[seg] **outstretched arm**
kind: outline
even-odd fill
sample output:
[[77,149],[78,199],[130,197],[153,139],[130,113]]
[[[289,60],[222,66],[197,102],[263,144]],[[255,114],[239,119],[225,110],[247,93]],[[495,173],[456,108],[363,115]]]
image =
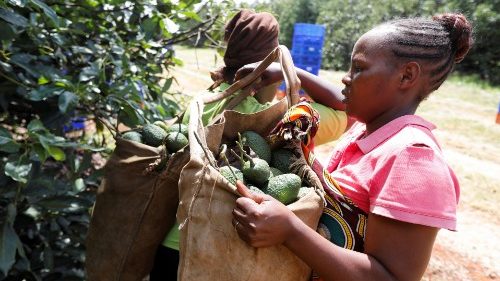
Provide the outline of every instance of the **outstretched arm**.
[[427,266],[438,229],[430,227],[402,222],[371,214],[369,215],[366,234],[365,253],[360,253],[338,247],[318,234],[315,230],[308,227],[285,206],[268,196],[257,196],[252,194],[239,182],[237,186],[239,191],[244,197],[239,198],[233,214],[233,222],[240,237],[250,245],[256,247],[265,247],[282,243],[306,263],[325,280],[340,280],[344,281],[355,280],[420,280]]
[[[297,74],[301,82],[302,88],[317,102],[336,110],[345,110],[345,104],[342,103],[343,97],[341,93],[341,88],[325,80],[302,69],[296,68]],[[266,86],[283,80],[283,77],[281,67],[278,63],[272,63],[266,70],[262,76],[262,81],[256,85],[256,90]],[[237,71],[235,76],[235,80],[238,80],[247,75],[257,67],[259,63],[253,63],[244,66]]]

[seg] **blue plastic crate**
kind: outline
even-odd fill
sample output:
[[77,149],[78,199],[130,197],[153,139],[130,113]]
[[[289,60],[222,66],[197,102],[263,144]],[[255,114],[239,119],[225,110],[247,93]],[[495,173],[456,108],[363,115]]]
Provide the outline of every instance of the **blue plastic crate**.
[[305,23],[298,23],[294,24],[294,37],[298,35],[303,35],[320,37],[325,35],[325,26],[321,25]]
[[72,118],[69,124],[70,125],[64,125],[63,130],[64,133],[72,131],[76,131],[85,129],[85,124],[86,118],[84,117],[74,117],[76,118]]
[[320,64],[309,65],[305,64],[296,64],[295,66],[308,72],[313,74],[317,75],[319,74]]
[[322,59],[321,55],[311,55],[313,54],[304,55],[292,54],[292,57],[294,64],[309,65],[320,65],[322,60]]

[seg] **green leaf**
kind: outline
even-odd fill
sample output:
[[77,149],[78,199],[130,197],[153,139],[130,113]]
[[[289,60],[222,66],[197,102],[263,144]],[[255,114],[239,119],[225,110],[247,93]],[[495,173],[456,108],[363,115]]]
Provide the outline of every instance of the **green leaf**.
[[24,17],[14,12],[1,8],[0,9],[0,18],[1,18],[7,22],[20,27],[27,27],[29,23],[27,19]]
[[46,129],[42,122],[40,120],[36,119],[35,119],[31,121],[30,122],[27,128],[29,132],[45,131]]
[[44,14],[51,19],[53,23],[57,26],[59,26],[59,19],[55,11],[43,2],[38,0],[30,0],[31,4],[32,3],[39,8],[43,10]]
[[161,90],[161,93],[164,93],[169,90],[172,84],[173,80],[173,78],[171,77],[167,79],[166,79],[164,84]]
[[61,89],[53,87],[46,86],[42,86],[29,92],[27,98],[32,101],[41,101],[54,96],[59,95],[62,91]]
[[46,150],[49,154],[51,156],[57,161],[64,161],[66,157],[66,156],[63,150],[58,147],[54,146],[48,146],[48,148],[46,148]]
[[197,21],[200,22],[202,21],[198,14],[196,12],[192,11],[184,11],[186,12],[182,12],[182,14],[189,18]]
[[0,269],[3,273],[5,277],[9,271],[14,264],[16,259],[16,254],[19,243],[19,238],[13,227],[13,223],[15,219],[16,215],[16,208],[13,204],[9,204],[7,208],[7,217],[1,220],[0,229],[1,233],[0,234]]
[[6,152],[9,153],[14,153],[18,152],[21,145],[15,142],[12,137],[9,131],[2,127],[0,127],[0,151]]
[[4,168],[5,172],[5,176],[6,175],[10,177],[16,181],[23,183],[27,183],[27,176],[28,176],[31,169],[32,165],[31,163],[27,164],[20,164],[16,161],[12,161],[14,162],[8,162],[6,163]]
[[0,40],[11,40],[16,37],[16,34],[14,29],[12,25],[6,22],[0,21],[0,30],[2,30],[2,32],[0,32]]
[[58,104],[59,109],[61,113],[66,113],[69,107],[75,105],[78,100],[78,98],[74,93],[66,91],[63,92],[63,93],[59,95]]
[[66,195],[62,195],[58,196],[55,196],[43,199],[35,203],[39,206],[51,211],[62,212],[69,212],[80,211],[86,209],[91,203],[87,200],[78,197]]
[[79,178],[75,180],[74,185],[74,190],[75,192],[79,192],[84,191],[86,187],[83,179],[81,178]]
[[39,159],[43,164],[48,157],[48,155],[44,147],[40,144],[35,144],[34,143],[33,148],[36,154],[37,153]]
[[160,21],[160,26],[164,32],[165,30],[166,32],[165,36],[166,35],[168,35],[173,34],[179,31],[179,25],[177,24],[169,18],[167,16]]
[[49,80],[45,77],[43,75],[38,78],[38,83],[39,85],[43,85],[48,83],[51,81]]

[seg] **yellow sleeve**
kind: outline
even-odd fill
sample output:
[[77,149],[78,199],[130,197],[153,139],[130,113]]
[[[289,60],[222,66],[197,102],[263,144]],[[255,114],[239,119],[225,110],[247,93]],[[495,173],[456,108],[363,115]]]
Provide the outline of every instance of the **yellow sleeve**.
[[338,139],[344,132],[346,128],[347,124],[347,115],[345,111],[335,110],[331,108],[318,103],[312,102],[311,104],[314,109],[317,110],[320,116],[320,121],[318,130],[314,139],[314,143],[316,146],[330,142]]

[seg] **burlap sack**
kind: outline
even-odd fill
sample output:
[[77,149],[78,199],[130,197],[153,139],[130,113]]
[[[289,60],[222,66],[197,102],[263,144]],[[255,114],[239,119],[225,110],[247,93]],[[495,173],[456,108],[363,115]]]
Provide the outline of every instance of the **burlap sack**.
[[[190,106],[190,160],[182,170],[179,183],[180,199],[177,218],[180,223],[180,261],[178,275],[179,281],[236,281],[240,280],[251,281],[279,280],[286,281],[304,281],[309,279],[311,271],[308,266],[285,247],[281,245],[264,248],[253,248],[239,238],[231,223],[232,214],[238,194],[235,186],[228,182],[216,169],[214,155],[218,150],[220,144],[236,137],[238,131],[253,130],[265,136],[278,122],[291,104],[285,98],[269,108],[253,114],[244,114],[233,111],[225,111],[219,123],[204,128],[199,117],[203,109],[204,100],[195,100]],[[298,145],[295,151],[298,158],[292,166],[293,170],[307,180],[309,186],[315,187],[307,195],[287,206],[311,228],[316,229],[324,204],[321,185],[317,177],[307,164]],[[288,50],[278,49],[274,51],[279,55],[283,65],[283,51],[286,55],[288,72],[290,70],[290,60]],[[296,96],[298,89],[296,86],[291,93]],[[292,84],[298,81],[295,74]],[[290,99],[297,101],[297,96]]]
[[186,148],[173,155],[169,160],[166,167],[161,173],[155,172],[145,172],[150,165],[160,158],[161,149],[117,137],[115,150],[106,165],[104,179],[98,190],[89,229],[86,240],[86,265],[87,281],[136,281],[141,280],[148,275],[153,265],[156,250],[168,231],[174,225],[178,199],[178,182],[181,169],[189,159],[189,153]]

